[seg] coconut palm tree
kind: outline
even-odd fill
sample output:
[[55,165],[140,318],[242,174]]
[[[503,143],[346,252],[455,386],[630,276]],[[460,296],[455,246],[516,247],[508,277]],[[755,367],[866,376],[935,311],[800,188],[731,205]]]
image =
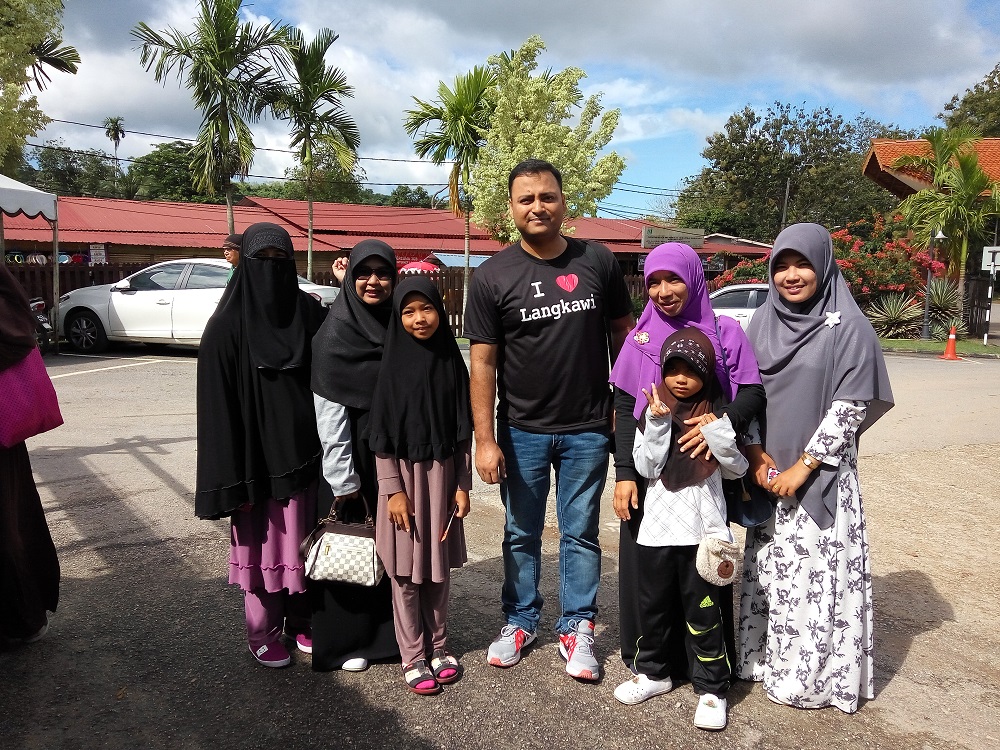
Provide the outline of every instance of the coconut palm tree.
[[414,97],[416,108],[405,113],[404,129],[414,139],[414,150],[419,157],[428,158],[436,164],[452,161],[452,168],[449,177],[449,201],[451,212],[465,219],[465,275],[463,289],[463,307],[467,300],[469,277],[471,207],[464,193],[488,130],[493,106],[490,94],[496,86],[496,75],[491,67],[476,66],[473,70],[456,78],[451,89],[443,81],[439,83],[437,101],[426,102]]
[[[979,139],[978,132],[966,126],[951,130],[933,128],[924,136],[930,147],[928,154],[902,157],[893,164],[895,168],[906,167],[921,170],[930,176],[932,186],[913,194],[901,202],[898,209],[915,233],[916,243],[924,243],[930,249],[932,238],[941,230],[948,239],[944,240],[950,272],[957,282],[959,291],[964,289],[969,244],[985,236],[987,224],[1000,212],[1000,184],[992,180],[981,167],[974,146]],[[959,297],[959,312],[961,316],[964,300],[964,293]]]
[[117,192],[117,182],[120,171],[120,165],[118,157],[118,148],[121,140],[125,138],[126,132],[124,128],[124,118],[119,116],[106,117],[103,125],[105,129],[105,135],[114,143],[115,165],[115,188]]
[[338,36],[329,29],[324,28],[319,30],[314,40],[307,44],[298,28],[289,31],[288,52],[290,59],[289,80],[277,88],[269,104],[275,116],[288,121],[291,127],[291,147],[296,150],[304,171],[308,209],[307,248],[307,278],[312,279],[313,239],[313,186],[314,150],[319,144],[329,147],[346,173],[351,173],[357,162],[357,150],[360,144],[360,135],[356,124],[342,106],[341,99],[353,96],[353,88],[347,84],[346,76],[341,69],[326,65],[325,56]]
[[279,81],[276,71],[287,68],[287,43],[289,26],[275,22],[259,25],[240,21],[241,0],[201,0],[193,31],[187,34],[172,28],[157,32],[141,22],[131,32],[141,42],[140,61],[147,71],[153,70],[156,80],[162,82],[174,74],[191,90],[193,99],[204,117],[191,155],[196,187],[211,195],[219,184],[226,195],[229,230],[234,233],[232,176],[248,177],[255,149],[249,125],[261,114],[260,100],[266,100]]

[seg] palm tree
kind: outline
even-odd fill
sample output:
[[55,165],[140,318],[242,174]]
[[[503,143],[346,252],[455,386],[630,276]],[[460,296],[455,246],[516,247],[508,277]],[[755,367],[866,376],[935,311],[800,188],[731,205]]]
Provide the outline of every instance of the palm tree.
[[[52,81],[48,73],[48,69],[58,72],[76,74],[81,60],[79,53],[72,45],[63,45],[61,37],[47,37],[31,47],[30,51],[34,58],[30,68],[31,74],[38,92],[44,90],[47,83]],[[26,85],[30,89],[31,81]]]
[[939,230],[947,236],[948,265],[960,291],[958,314],[962,315],[966,266],[970,242],[985,236],[987,223],[1000,212],[1000,183],[995,182],[982,170],[974,145],[979,139],[978,132],[966,126],[952,129],[932,128],[924,137],[930,145],[929,154],[904,156],[894,163],[894,168],[907,167],[919,170],[931,176],[931,187],[917,192],[903,200],[898,209],[913,230],[920,243],[926,240],[929,250],[932,238]]
[[131,32],[142,43],[140,61],[147,71],[153,69],[156,80],[162,82],[175,73],[191,91],[194,101],[203,114],[202,124],[192,151],[195,186],[213,195],[218,184],[225,192],[230,233],[234,232],[232,176],[248,177],[255,149],[249,125],[261,114],[260,101],[268,97],[279,82],[274,68],[281,70],[287,66],[286,44],[290,27],[274,22],[257,26],[239,19],[242,0],[200,0],[194,31],[185,34],[173,28],[157,33],[141,21]]
[[113,116],[105,119],[103,125],[105,129],[105,135],[114,143],[115,163],[115,187],[117,191],[117,182],[120,171],[120,166],[118,156],[118,148],[121,140],[125,138],[126,132],[124,128],[124,118],[120,116]]
[[465,218],[465,270],[463,290],[463,307],[467,301],[469,277],[471,207],[463,194],[489,127],[493,106],[490,93],[496,86],[496,75],[492,68],[477,66],[469,72],[456,78],[451,89],[443,81],[439,83],[437,101],[426,102],[414,97],[417,108],[406,112],[404,128],[411,137],[415,137],[414,150],[420,158],[429,158],[435,164],[453,161],[449,179],[449,206],[454,215]]
[[297,28],[289,31],[288,51],[291,61],[290,80],[277,89],[270,105],[276,117],[288,120],[291,126],[291,147],[298,150],[298,157],[304,169],[308,207],[307,252],[307,278],[312,279],[313,239],[313,186],[314,152],[317,145],[329,146],[346,173],[351,173],[357,161],[357,150],[360,144],[360,135],[356,124],[343,108],[340,99],[353,96],[353,88],[348,85],[344,72],[325,63],[325,55],[338,37],[333,31],[325,28],[319,30],[314,40],[306,45],[302,34]]

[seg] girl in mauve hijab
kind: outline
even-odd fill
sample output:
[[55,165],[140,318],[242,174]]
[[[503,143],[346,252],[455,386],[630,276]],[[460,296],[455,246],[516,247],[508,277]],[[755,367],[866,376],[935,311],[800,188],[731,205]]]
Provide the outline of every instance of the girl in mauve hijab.
[[[763,431],[751,425],[748,452],[752,477],[777,497],[776,512],[767,523],[748,532],[740,608],[740,649],[736,667],[740,678],[763,682],[766,695],[774,702],[802,708],[834,706],[849,714],[857,710],[859,699],[874,697],[872,584],[865,522],[858,476],[857,437],[894,405],[882,351],[874,330],[856,304],[834,260],[831,236],[818,224],[796,224],[780,232],[769,260],[769,298],[754,316],[748,330],[768,397]],[[769,480],[768,469],[780,472]]]
[[[679,243],[665,243],[652,250],[644,262],[645,285],[649,299],[634,330],[628,336],[609,378],[614,387],[616,423],[614,460],[616,476],[614,507],[621,522],[619,565],[620,628],[622,659],[633,673],[668,675],[675,679],[689,679],[689,664],[694,657],[685,646],[683,608],[679,596],[667,608],[676,625],[670,629],[669,664],[638,664],[638,643],[644,633],[640,619],[637,582],[643,572],[637,558],[637,540],[644,512],[645,483],[639,479],[631,453],[638,419],[647,404],[641,390],[660,378],[660,352],[668,336],[687,327],[698,329],[709,339],[715,354],[715,370],[726,405],[715,408],[716,417],[727,414],[738,436],[762,408],[765,398],[753,352],[737,320],[723,316],[716,318],[710,304],[701,259],[690,246]],[[720,588],[720,602],[728,653],[736,653],[732,607],[733,589],[731,584]],[[679,448],[695,460],[707,450],[698,420],[688,422],[689,431],[679,438]],[[656,694],[652,688],[648,691],[629,689],[632,703]]]

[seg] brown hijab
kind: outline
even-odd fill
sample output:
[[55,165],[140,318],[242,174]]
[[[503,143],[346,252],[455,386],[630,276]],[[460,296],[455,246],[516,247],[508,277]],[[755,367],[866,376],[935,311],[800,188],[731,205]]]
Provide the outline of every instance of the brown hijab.
[[667,490],[674,491],[702,482],[714,473],[719,465],[715,458],[706,459],[703,454],[693,459],[687,454],[680,451],[679,439],[692,428],[685,424],[685,420],[703,415],[713,410],[715,401],[719,398],[720,390],[715,368],[715,350],[711,341],[702,331],[694,328],[684,328],[672,334],[664,341],[660,358],[661,379],[664,375],[669,359],[682,359],[696,372],[703,383],[702,389],[691,397],[679,399],[669,392],[662,379],[657,387],[660,400],[670,409],[672,424],[670,450],[665,468],[660,478]]
[[4,264],[0,263],[0,370],[6,369],[25,358],[36,345],[35,334],[35,321],[30,309],[28,299],[21,285],[13,276]]

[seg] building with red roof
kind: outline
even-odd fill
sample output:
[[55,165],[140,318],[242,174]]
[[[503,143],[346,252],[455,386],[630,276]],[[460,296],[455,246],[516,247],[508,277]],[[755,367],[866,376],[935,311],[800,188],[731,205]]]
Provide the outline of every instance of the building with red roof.
[[[872,144],[865,158],[862,168],[864,175],[901,199],[931,186],[930,176],[919,169],[893,167],[897,160],[904,155],[923,156],[930,156],[930,144],[924,139],[912,140],[872,139]],[[983,138],[974,144],[974,148],[978,155],[980,167],[993,180],[1000,180],[1000,138]]]

